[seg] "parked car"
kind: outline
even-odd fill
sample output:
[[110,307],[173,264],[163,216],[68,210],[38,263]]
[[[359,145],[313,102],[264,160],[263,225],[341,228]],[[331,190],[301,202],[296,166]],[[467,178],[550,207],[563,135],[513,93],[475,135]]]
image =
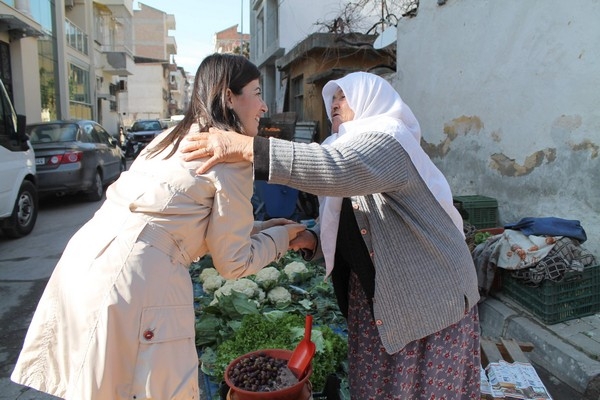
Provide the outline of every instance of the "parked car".
[[0,79],[0,229],[5,236],[12,238],[22,237],[30,233],[35,225],[38,213],[38,198],[36,169],[34,152],[29,142],[25,132],[26,121],[25,116],[16,114],[2,81]]
[[89,120],[61,120],[27,125],[27,132],[34,150],[38,177],[38,184],[40,195],[46,195],[50,194],[61,195],[83,192],[89,201],[98,201],[102,198],[104,187],[118,178],[126,168],[126,161],[122,149],[118,146],[118,142],[97,122]]
[[155,137],[162,132],[165,128],[162,122],[158,119],[144,119],[135,121],[131,127],[127,129],[128,132],[124,150],[127,158],[135,158],[147,144],[151,142]]

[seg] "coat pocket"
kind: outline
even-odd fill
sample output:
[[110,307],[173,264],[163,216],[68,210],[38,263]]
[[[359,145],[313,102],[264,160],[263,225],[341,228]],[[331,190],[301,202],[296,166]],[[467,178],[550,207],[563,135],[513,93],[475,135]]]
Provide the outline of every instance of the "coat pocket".
[[198,399],[198,357],[196,351],[194,338],[195,334],[194,307],[190,305],[166,306],[143,308],[139,333],[139,347],[132,384],[127,388],[128,396],[122,400],[136,399],[141,400],[159,399],[180,400]]
[[195,315],[193,305],[183,305],[179,306],[174,306],[152,307],[145,308],[142,312],[141,322],[139,334],[139,340],[141,344],[151,344],[191,338],[195,338]]

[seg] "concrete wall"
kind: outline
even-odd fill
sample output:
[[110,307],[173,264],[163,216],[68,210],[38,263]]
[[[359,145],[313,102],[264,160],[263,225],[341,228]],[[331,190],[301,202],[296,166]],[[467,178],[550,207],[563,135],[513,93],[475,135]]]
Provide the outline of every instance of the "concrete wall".
[[164,68],[162,63],[149,63],[145,64],[136,64],[134,73],[128,77],[128,95],[126,99],[127,103],[123,109],[125,115],[121,114],[124,126],[130,126],[135,120],[140,119],[165,118],[166,102],[163,98],[163,94],[166,89]]
[[314,24],[318,21],[328,21],[333,19],[338,16],[346,1],[340,0],[288,0],[279,4],[279,45],[287,51],[291,50],[293,47],[312,33],[320,31],[320,27]]
[[[13,84],[13,98],[15,111],[19,114],[25,115],[27,119],[27,123],[41,122],[41,111],[40,80],[37,39],[32,37],[28,37],[17,40],[10,41],[10,46],[11,68]],[[6,35],[0,35],[0,40],[4,41]]]
[[398,27],[396,88],[420,121],[427,151],[448,179],[455,195],[480,194],[498,199],[500,224],[515,222],[524,217],[550,216],[580,220],[589,237],[584,246],[600,257],[600,89],[600,23],[600,1],[518,0],[481,0],[469,2],[450,0],[440,7],[434,2],[420,2],[417,17],[401,20]]
[[166,38],[168,30],[165,24],[166,13],[152,7],[147,6],[144,4],[139,4],[140,10],[134,10],[134,52],[136,56],[159,60],[168,60],[169,56],[166,51]]

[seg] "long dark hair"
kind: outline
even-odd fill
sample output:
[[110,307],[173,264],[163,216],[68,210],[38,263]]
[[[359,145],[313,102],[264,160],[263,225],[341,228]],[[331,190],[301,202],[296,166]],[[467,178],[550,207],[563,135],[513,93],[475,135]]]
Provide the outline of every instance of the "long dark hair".
[[174,142],[174,147],[165,158],[169,158],[176,152],[181,141],[191,127],[193,123],[198,123],[202,131],[212,127],[243,133],[243,128],[237,116],[233,110],[227,107],[227,88],[237,95],[241,94],[244,86],[260,77],[260,72],[257,67],[244,57],[239,55],[214,53],[203,60],[196,73],[193,90],[189,107],[183,118],[167,136],[155,146],[148,150],[149,156],[153,157]]

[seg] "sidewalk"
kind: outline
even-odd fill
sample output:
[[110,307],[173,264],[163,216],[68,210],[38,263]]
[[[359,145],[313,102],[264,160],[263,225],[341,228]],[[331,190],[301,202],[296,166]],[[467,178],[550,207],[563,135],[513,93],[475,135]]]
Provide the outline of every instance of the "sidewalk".
[[585,400],[600,400],[600,313],[551,325],[545,325],[508,297],[500,292],[488,298],[479,305],[481,324],[482,336],[494,338],[511,338],[519,341],[533,343],[534,351],[526,353],[533,365],[541,367],[580,393]]

